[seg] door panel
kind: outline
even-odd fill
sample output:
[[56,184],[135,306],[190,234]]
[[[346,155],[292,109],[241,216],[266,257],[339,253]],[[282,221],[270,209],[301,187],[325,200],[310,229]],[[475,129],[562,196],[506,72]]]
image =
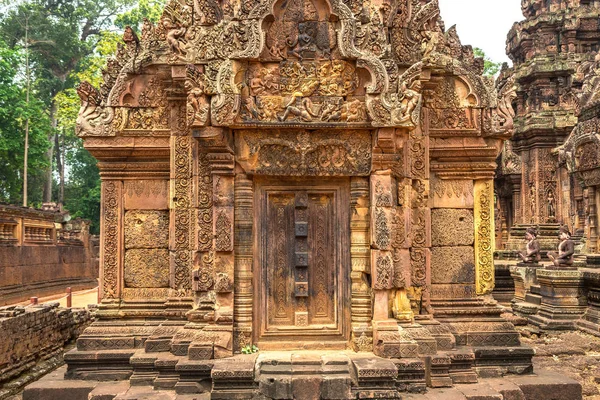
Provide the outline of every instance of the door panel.
[[255,295],[255,330],[258,340],[287,340],[299,338],[306,340],[314,337],[320,340],[330,337],[337,340],[347,337],[349,287],[348,283],[349,257],[349,222],[347,208],[349,208],[347,182],[342,179],[317,185],[313,183],[305,185],[295,180],[291,185],[263,184],[257,188],[257,243],[258,247],[256,288]]

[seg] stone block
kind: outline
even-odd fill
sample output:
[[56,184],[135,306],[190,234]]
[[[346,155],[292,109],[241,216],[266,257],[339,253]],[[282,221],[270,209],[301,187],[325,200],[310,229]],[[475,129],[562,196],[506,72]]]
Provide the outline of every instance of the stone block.
[[467,209],[451,209],[442,208],[431,210],[431,226],[432,246],[472,246],[474,242],[474,221],[473,210]]
[[487,384],[494,389],[494,390],[502,395],[504,400],[526,400],[525,396],[518,386],[512,382],[507,379],[497,378],[487,379],[486,378],[485,383]]
[[315,394],[320,393],[321,389],[322,377],[319,375],[311,375],[309,376],[292,377],[292,381],[291,383],[293,399],[296,400],[311,400],[315,398]]
[[431,279],[433,284],[464,283],[474,283],[475,277],[475,257],[474,248],[469,246],[457,246],[455,247],[433,247],[431,250]]
[[93,381],[62,380],[58,379],[53,380],[49,379],[42,379],[26,387],[23,393],[23,400],[63,400],[67,399],[72,400],[88,400],[88,396],[94,389],[98,383]]
[[124,208],[127,210],[168,210],[168,204],[169,185],[167,180],[146,180],[137,179],[133,180],[125,180],[124,185],[123,197],[124,199]]
[[443,388],[441,389],[428,389],[427,393],[423,394],[402,394],[402,400],[467,400],[464,394],[458,390],[454,388]]
[[574,380],[567,377],[563,374],[542,370],[536,371],[536,375],[530,375],[508,376],[506,378],[518,386],[525,396],[527,400],[582,400],[582,386]]
[[467,400],[503,400],[503,396],[488,385],[484,383],[479,383],[475,384],[471,384],[467,385],[463,384],[456,385],[456,389],[463,393]]
[[473,208],[474,204],[474,194],[473,181],[471,180],[443,180],[435,178],[431,180],[431,193],[430,197],[432,206],[434,208]]
[[169,216],[168,211],[136,210],[132,210],[125,213],[124,223],[125,249],[144,248],[168,248],[169,228]]
[[125,252],[124,276],[125,286],[129,288],[165,288],[169,287],[169,276],[170,272],[169,255],[168,249],[130,249]]
[[150,353],[163,352],[167,352],[171,350],[171,338],[164,338],[162,339],[147,339],[144,343],[145,352]]
[[125,381],[124,382],[120,382],[102,383],[97,386],[90,392],[88,400],[113,400],[116,396],[120,394],[124,394],[130,387],[129,382]]
[[321,389],[321,398],[324,400],[338,400],[351,399],[352,397],[351,390],[352,382],[350,378],[345,376],[338,377],[325,375],[322,382]]

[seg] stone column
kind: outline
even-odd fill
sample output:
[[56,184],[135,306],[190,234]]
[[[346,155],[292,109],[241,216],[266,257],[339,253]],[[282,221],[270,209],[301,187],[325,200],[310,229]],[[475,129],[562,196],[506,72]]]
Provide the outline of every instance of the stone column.
[[521,180],[512,180],[512,187],[513,209],[513,219],[512,224],[513,226],[519,224],[523,222],[521,202]]
[[372,328],[371,324],[372,314],[371,288],[368,281],[371,271],[369,226],[370,218],[369,179],[362,177],[352,177],[351,182],[351,234],[351,261],[352,265],[351,278],[352,282],[351,293],[351,310],[353,345],[356,351],[372,351]]
[[235,237],[234,308],[234,351],[239,352],[243,347],[252,343],[253,299],[253,183],[244,173],[237,173],[235,179]]
[[597,219],[596,186],[589,186],[587,196],[588,196],[589,218],[589,238],[588,251],[591,253],[596,253],[598,249],[598,234]]

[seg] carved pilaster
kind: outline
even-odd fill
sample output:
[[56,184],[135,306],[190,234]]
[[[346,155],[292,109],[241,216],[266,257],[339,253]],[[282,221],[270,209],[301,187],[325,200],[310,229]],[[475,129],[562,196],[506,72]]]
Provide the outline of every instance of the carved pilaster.
[[512,226],[523,223],[521,201],[521,192],[522,188],[520,179],[513,179],[512,182],[512,187],[513,209],[513,217]]
[[194,232],[192,225],[194,218],[192,212],[192,139],[188,136],[173,136],[171,144],[172,151],[171,156],[171,187],[172,196],[171,201],[171,218],[174,234],[170,241],[170,251],[172,266],[172,272],[171,287],[177,290],[178,296],[187,296],[191,294],[192,284],[191,276],[192,264],[192,247]]
[[589,238],[588,251],[593,254],[597,252],[598,246],[598,233],[596,197],[596,187],[590,186],[588,189],[589,218]]
[[372,315],[371,290],[368,277],[371,273],[370,266],[369,203],[369,179],[360,177],[352,177],[351,182],[351,206],[352,210],[351,217],[351,262],[352,266],[351,277],[352,282],[351,293],[351,314],[354,346],[357,351],[372,351],[372,332],[371,323]]
[[238,352],[245,346],[252,342],[253,289],[253,182],[244,174],[238,173],[235,178],[235,242],[234,303],[234,351]]
[[494,237],[493,200],[494,197],[492,180],[476,180],[474,187],[475,201],[474,205],[475,241],[475,275],[476,291],[478,295],[490,294],[494,287],[494,267],[493,263]]
[[410,209],[411,233],[410,264],[411,278],[411,285],[414,289],[414,299],[421,303],[418,307],[420,311],[429,310],[429,290],[431,278],[430,266],[431,251],[431,211],[428,207],[428,202],[430,190],[429,169],[429,139],[419,127],[409,134],[408,146],[409,162],[409,175],[411,179]]
[[123,236],[122,230],[123,226],[122,182],[114,180],[103,180],[102,185],[101,214],[102,218],[101,234],[100,263],[102,267],[101,272],[101,298],[104,300],[112,300],[120,298],[122,282]]

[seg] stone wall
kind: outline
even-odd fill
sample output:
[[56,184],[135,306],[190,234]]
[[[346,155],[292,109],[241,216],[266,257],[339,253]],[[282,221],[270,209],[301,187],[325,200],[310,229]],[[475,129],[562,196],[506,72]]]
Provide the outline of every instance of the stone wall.
[[4,399],[18,391],[26,384],[62,364],[65,345],[79,336],[80,332],[89,324],[91,319],[90,312],[85,309],[70,309],[60,308],[58,303],[47,303],[39,305],[26,307],[13,306],[0,308],[0,399]]
[[40,297],[63,292],[68,286],[74,290],[92,288],[97,285],[98,270],[97,251],[88,232],[88,222],[79,219],[71,220],[65,212],[50,210],[36,210],[28,208],[0,205],[0,305],[10,304],[25,300],[32,296]]

